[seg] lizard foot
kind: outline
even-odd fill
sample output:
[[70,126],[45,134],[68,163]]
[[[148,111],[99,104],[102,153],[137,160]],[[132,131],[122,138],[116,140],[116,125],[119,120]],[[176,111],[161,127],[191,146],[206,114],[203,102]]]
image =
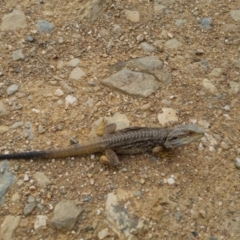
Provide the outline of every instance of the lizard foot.
[[114,168],[118,167],[120,163],[116,154],[113,150],[109,149],[108,149],[106,150],[105,151],[105,155],[102,155],[100,158],[100,162],[101,164],[109,166],[109,167]]
[[103,118],[100,124],[97,129],[97,135],[99,136],[103,136],[104,134],[104,130],[107,125],[107,121]]
[[171,149],[167,149],[163,146],[156,146],[158,147],[153,148],[152,152],[155,156],[156,155],[161,158],[172,158],[170,157],[174,156],[174,151]]
[[114,133],[117,127],[117,125],[115,123],[107,124],[107,122],[103,117],[102,121],[99,126],[97,130],[97,135],[100,136],[106,136],[106,135]]

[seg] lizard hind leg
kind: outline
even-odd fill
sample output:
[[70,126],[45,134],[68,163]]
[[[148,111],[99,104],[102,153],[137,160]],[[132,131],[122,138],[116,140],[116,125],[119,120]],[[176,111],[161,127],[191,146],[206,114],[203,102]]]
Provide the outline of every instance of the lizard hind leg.
[[118,167],[120,163],[117,155],[114,151],[110,149],[106,149],[104,153],[106,154],[104,156],[103,154],[100,158],[100,160],[101,164],[106,165],[112,168],[114,168]]

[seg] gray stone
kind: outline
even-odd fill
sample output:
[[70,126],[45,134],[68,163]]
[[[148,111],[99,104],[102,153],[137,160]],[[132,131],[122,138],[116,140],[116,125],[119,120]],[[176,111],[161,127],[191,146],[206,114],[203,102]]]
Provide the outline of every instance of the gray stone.
[[206,129],[208,129],[210,127],[210,123],[208,121],[204,120],[200,120],[199,119],[198,124]]
[[24,123],[20,121],[18,122],[14,122],[16,123],[12,124],[11,128],[14,129],[18,128],[22,126],[23,126]]
[[222,72],[222,69],[220,68],[214,68],[211,72],[210,74],[209,72],[209,77],[213,77],[217,78],[221,76]]
[[29,35],[28,37],[27,35],[27,41],[32,42],[34,41],[34,38],[33,37]]
[[108,0],[93,0],[91,1],[87,1],[82,7],[79,14],[80,18],[85,18],[89,21],[93,21],[95,20],[105,12],[108,6],[107,1]]
[[7,111],[2,101],[0,101],[0,117],[5,116],[9,114],[9,111]]
[[21,216],[15,216],[9,215],[5,217],[2,224],[1,225],[0,239],[3,240],[14,240],[16,236],[15,235],[15,231],[17,228],[20,222],[21,218]]
[[159,88],[159,85],[154,76],[148,74],[142,73],[134,72],[125,68],[125,69],[122,70],[103,80],[102,83],[103,84],[114,89],[115,89],[133,96],[143,97],[147,97],[149,96]]
[[9,171],[9,161],[1,161],[0,164],[1,173],[0,176],[0,207],[3,203],[5,198],[5,194],[10,185],[15,181],[15,176],[10,172]]
[[[109,227],[113,231],[118,235],[118,239],[134,239],[134,235],[144,236],[142,235],[147,232],[149,227],[149,223],[142,217],[140,217],[138,211],[133,207],[138,205],[134,196],[132,196],[132,193],[125,191],[121,189],[118,189],[117,193],[109,193],[107,196],[105,213],[107,222]],[[128,202],[128,206],[126,209],[125,203]]]
[[59,230],[64,231],[68,231],[72,230],[78,218],[83,210],[84,209],[75,205],[74,201],[68,200],[66,202],[62,201],[57,204],[54,209],[54,215],[50,222],[51,226],[58,229]]
[[181,26],[186,24],[187,20],[185,19],[177,19],[175,24],[177,25],[175,26]]
[[233,62],[234,67],[238,69],[240,69],[240,59],[235,59]]
[[204,18],[199,21],[199,22],[203,28],[208,29],[212,28],[211,27],[211,24],[212,18],[208,17],[210,18]]
[[101,240],[105,238],[109,235],[109,229],[107,228],[106,228],[102,229],[102,230],[98,232],[98,239]]
[[180,212],[175,212],[174,215],[175,219],[179,221],[182,219],[182,213]]
[[211,81],[206,78],[204,79],[203,80],[203,84],[204,88],[205,88],[210,92],[214,94],[217,93],[217,89]]
[[171,122],[177,122],[178,120],[177,114],[176,110],[175,110],[171,108],[164,108],[162,109],[163,113],[158,114],[158,120],[161,125],[164,126],[168,123]]
[[78,58],[74,58],[70,60],[67,64],[68,66],[73,67],[77,67],[79,65],[80,61]]
[[14,84],[12,85],[7,88],[7,95],[12,95],[13,94],[18,90],[19,86],[18,84]]
[[236,82],[232,81],[229,81],[229,83],[231,90],[232,93],[237,94],[239,92],[240,88],[240,84]]
[[130,21],[136,23],[137,21],[138,23],[140,19],[140,15],[138,11],[134,11],[126,10],[125,13],[126,18]]
[[143,34],[139,34],[136,38],[137,42],[139,43],[143,42],[145,38]]
[[43,134],[45,131],[46,133],[46,131],[42,125],[39,125],[38,128],[38,132],[39,134]]
[[30,140],[32,140],[34,138],[32,126],[31,122],[26,122],[24,127],[25,127],[23,131],[24,136]]
[[65,102],[66,110],[69,106],[73,106],[76,105],[77,102],[77,98],[73,97],[75,96],[69,95],[65,97]]
[[45,20],[42,20],[38,21],[38,22],[36,26],[38,30],[39,31],[45,33],[50,33],[54,28],[55,27],[54,24],[51,23]]
[[29,204],[30,203],[34,203],[36,200],[34,196],[30,195],[29,195],[27,200]]
[[45,188],[46,186],[51,184],[51,180],[42,172],[36,172],[33,176],[36,180],[39,186],[40,186]]
[[72,80],[79,80],[87,75],[85,73],[81,68],[77,67],[73,69],[70,74],[69,79]]
[[155,14],[159,14],[163,12],[164,9],[166,9],[166,6],[161,4],[158,4],[154,5],[154,10]]
[[107,29],[102,29],[99,33],[100,37],[104,38],[105,36],[105,38],[109,36],[110,35],[109,31],[105,30]]
[[136,191],[132,194],[136,197],[141,197],[142,196],[142,192],[138,190],[139,191]]
[[233,19],[238,22],[240,22],[240,10],[232,10],[230,13],[230,15],[232,18]]
[[20,196],[18,192],[16,192],[12,195],[11,200],[11,202],[18,202],[16,201],[20,200]]
[[47,219],[48,217],[44,215],[37,215],[34,225],[34,228],[35,230],[46,229]]
[[34,202],[30,203],[29,203],[25,205],[23,212],[25,216],[26,216],[32,213],[32,212],[35,208],[36,207],[36,203]]
[[73,93],[76,91],[70,86],[69,85],[66,81],[65,81],[60,81],[60,86],[68,93]]
[[154,76],[159,80],[164,83],[167,84],[171,83],[172,79],[172,77],[171,75],[164,66],[162,61],[160,61],[157,57],[151,56],[146,56],[148,57],[144,57],[131,60],[124,62],[118,63],[110,67],[112,69],[115,71],[119,71],[121,69],[125,68],[136,69],[140,72],[141,72],[153,75]]
[[4,125],[0,125],[0,134],[2,134],[8,131],[9,129],[9,127]]
[[240,169],[240,158],[236,158],[236,160],[235,164],[236,168]]
[[26,17],[23,11],[19,10],[13,10],[13,12],[9,14],[3,16],[2,20],[1,29],[4,30],[14,30],[20,28],[26,28],[27,26]]
[[181,45],[181,41],[180,43],[177,39],[172,39],[168,40],[165,44],[165,48],[170,49],[176,49],[180,47],[181,47],[182,43]]
[[83,103],[83,106],[88,107],[93,107],[94,105],[94,99],[92,98],[88,98],[88,100]]
[[140,46],[144,52],[146,52],[150,53],[155,51],[156,49],[156,48],[149,44],[145,42],[143,42],[139,44],[141,45]]
[[119,25],[118,24],[114,24],[112,28],[112,32],[116,34],[115,35],[119,37],[120,36],[122,36],[120,35],[124,32],[123,31]]
[[12,55],[14,61],[21,60],[25,59],[24,58],[24,55],[22,51],[22,49],[21,49],[14,51]]

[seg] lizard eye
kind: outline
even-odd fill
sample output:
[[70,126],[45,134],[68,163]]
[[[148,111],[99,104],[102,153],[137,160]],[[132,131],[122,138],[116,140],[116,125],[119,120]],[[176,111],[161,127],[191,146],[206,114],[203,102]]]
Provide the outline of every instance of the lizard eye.
[[190,130],[189,135],[193,135],[194,133],[195,132],[191,131]]

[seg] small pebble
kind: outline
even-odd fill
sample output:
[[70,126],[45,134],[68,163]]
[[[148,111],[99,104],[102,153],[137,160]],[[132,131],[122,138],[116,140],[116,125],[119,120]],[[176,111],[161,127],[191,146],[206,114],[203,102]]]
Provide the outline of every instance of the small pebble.
[[204,18],[198,22],[204,27],[202,28],[209,29],[211,28],[211,24],[212,18]]
[[49,33],[53,30],[55,26],[51,23],[45,20],[40,20],[39,22],[38,20],[37,27],[38,31],[45,33]]
[[70,167],[73,168],[75,167],[75,162],[73,161],[70,162]]
[[240,158],[236,158],[236,160],[235,165],[237,169],[240,169]]
[[136,191],[132,194],[136,197],[141,197],[142,196],[142,192],[140,191]]
[[108,230],[109,232],[108,228],[106,228],[102,229],[102,230],[98,232],[98,239],[100,240],[106,238],[109,234]]
[[231,107],[229,106],[231,105],[227,105],[222,108],[226,111],[229,111]]
[[29,179],[28,175],[26,173],[24,176],[24,181],[28,181]]
[[144,36],[145,35],[142,34],[138,35],[136,39],[138,43],[140,43],[144,41]]
[[22,49],[21,49],[14,51],[12,55],[14,61],[21,60],[25,59],[24,58],[24,55],[22,51]]
[[145,104],[141,106],[140,105],[140,110],[144,111],[148,110],[151,106],[151,105],[152,104],[149,103]]
[[142,178],[140,181],[141,184],[144,184],[145,182],[146,181]]
[[230,148],[229,145],[228,146],[225,142],[221,142],[220,145],[222,149],[227,150]]
[[16,122],[10,127],[13,129],[15,129],[19,127],[23,126],[23,122]]
[[70,95],[68,95],[65,99],[65,104],[67,109],[69,106],[74,106],[76,104],[77,100],[74,96]]
[[182,213],[180,212],[176,212],[174,215],[174,216],[179,222],[182,218]]
[[18,90],[19,86],[20,85],[14,84],[10,86],[7,88],[7,95],[12,95],[13,94]]
[[34,41],[34,38],[32,36],[28,36],[27,39],[27,41],[32,42]]
[[35,197],[34,197],[31,195],[28,196],[28,201],[27,199],[28,203],[32,203],[35,202]]
[[94,179],[91,178],[90,181],[90,185],[94,185]]
[[23,212],[25,216],[29,215],[34,209],[36,206],[36,204],[34,203],[29,203],[25,205]]
[[60,88],[56,89],[55,93],[53,93],[57,96],[61,96],[65,94],[64,93],[61,89],[58,89]]
[[14,170],[17,171],[19,170],[19,164],[15,164],[14,166]]
[[41,124],[40,126],[39,124],[38,129],[38,133],[42,134],[43,133],[46,131]]
[[167,182],[169,185],[173,185],[175,182],[176,181],[172,178],[169,178],[168,177]]

